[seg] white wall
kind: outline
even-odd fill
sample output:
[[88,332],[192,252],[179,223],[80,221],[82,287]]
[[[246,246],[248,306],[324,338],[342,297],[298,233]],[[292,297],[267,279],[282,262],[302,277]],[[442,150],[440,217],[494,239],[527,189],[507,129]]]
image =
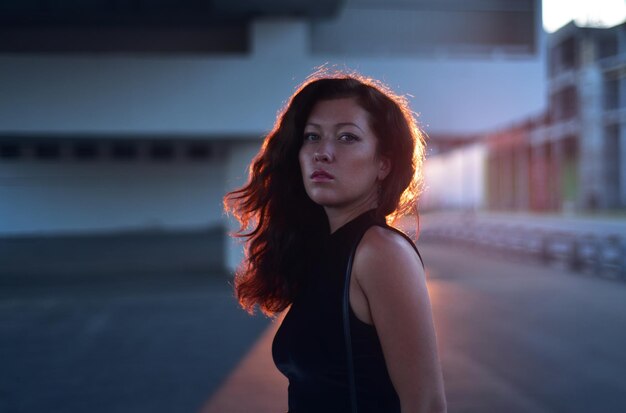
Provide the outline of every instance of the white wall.
[[425,189],[420,201],[420,208],[425,209],[456,208],[479,209],[484,206],[485,198],[486,147],[482,144],[475,144],[426,158],[424,170],[425,178]]
[[178,162],[166,163],[96,161],[82,164],[75,162],[37,162],[23,161],[8,163],[0,162],[0,231],[2,235],[112,232],[133,229],[189,229],[222,225],[220,197],[223,193],[223,183],[225,179],[225,161],[219,159],[195,164]]
[[254,32],[254,53],[241,57],[214,56],[196,57],[183,56],[75,55],[0,55],[0,132],[81,133],[145,133],[210,134],[217,137],[256,136],[270,128],[277,111],[294,89],[315,67],[326,63],[344,65],[385,81],[400,92],[412,95],[413,109],[422,114],[422,121],[429,132],[457,132],[468,133],[486,131],[530,113],[535,113],[545,107],[544,57],[505,59],[501,57],[461,59],[447,56],[420,58],[343,58],[339,56],[314,56],[309,53],[308,24],[296,21],[265,21],[256,24]]

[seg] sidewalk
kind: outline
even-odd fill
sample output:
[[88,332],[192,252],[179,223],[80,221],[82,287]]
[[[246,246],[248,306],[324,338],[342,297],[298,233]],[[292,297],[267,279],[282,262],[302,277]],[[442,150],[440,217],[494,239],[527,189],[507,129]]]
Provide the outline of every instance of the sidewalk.
[[282,320],[278,319],[267,328],[234,370],[230,374],[223,384],[206,402],[199,413],[279,413],[287,411],[287,394],[288,380],[276,368],[271,355],[271,345],[275,334]]
[[[590,215],[574,215],[521,212],[501,212],[479,211],[474,212],[452,211],[443,211],[439,212],[429,212],[420,214],[420,230],[429,229],[446,225],[493,225],[517,227],[550,231],[560,231],[572,233],[577,235],[592,234],[599,236],[619,235],[626,238],[626,216]],[[415,221],[411,219],[407,224],[415,226]]]
[[[469,247],[512,256],[532,257],[546,264],[557,263],[577,272],[581,272],[624,280],[626,279],[626,218],[617,216],[569,215],[544,214],[517,212],[449,212],[433,212],[421,215],[418,242],[438,241],[455,242]],[[409,222],[405,229],[409,234],[414,234],[415,223]]]

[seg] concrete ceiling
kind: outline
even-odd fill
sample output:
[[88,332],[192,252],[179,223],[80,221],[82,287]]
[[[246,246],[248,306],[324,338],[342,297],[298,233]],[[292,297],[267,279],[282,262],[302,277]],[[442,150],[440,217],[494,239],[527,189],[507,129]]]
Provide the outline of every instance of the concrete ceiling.
[[510,12],[529,11],[534,9],[538,0],[18,0],[0,2],[0,24],[12,26],[130,26],[143,25],[166,26],[201,26],[245,23],[256,17],[298,17],[320,19],[335,17],[344,7],[362,9],[397,9],[456,12],[465,11],[506,11]]
[[243,1],[231,0],[21,0],[0,2],[0,24],[14,26],[132,26],[136,25],[191,26],[244,22],[256,17],[273,17],[292,16],[310,18],[324,18],[334,16],[342,6],[344,0],[247,0]]

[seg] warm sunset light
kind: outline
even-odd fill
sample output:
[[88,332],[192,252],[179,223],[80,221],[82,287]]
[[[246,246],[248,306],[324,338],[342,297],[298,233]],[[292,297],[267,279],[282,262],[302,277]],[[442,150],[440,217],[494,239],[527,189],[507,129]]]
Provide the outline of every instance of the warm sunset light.
[[578,26],[605,27],[610,27],[621,23],[626,20],[626,0],[543,0],[543,23],[544,29],[548,32],[552,33],[573,19]]

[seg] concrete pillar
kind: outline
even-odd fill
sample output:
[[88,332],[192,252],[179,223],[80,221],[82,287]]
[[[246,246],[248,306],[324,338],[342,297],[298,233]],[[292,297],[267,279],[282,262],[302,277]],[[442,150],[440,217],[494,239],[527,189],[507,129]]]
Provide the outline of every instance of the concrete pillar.
[[508,177],[507,182],[507,209],[512,210],[516,209],[517,185],[517,170],[515,162],[516,154],[516,147],[511,147],[507,152],[508,165],[507,166]]
[[[622,121],[618,127],[618,152],[619,160],[618,158],[619,172],[619,206],[623,208],[626,207],[626,122]],[[622,79],[620,83],[626,83],[626,79]],[[626,107],[626,101],[625,104]]]
[[570,135],[563,139],[561,143],[562,147],[562,159],[560,171],[561,180],[560,184],[561,192],[561,208],[564,213],[573,213],[576,209],[576,195],[579,191],[578,162],[579,164],[578,141],[577,135]]
[[531,154],[531,198],[531,209],[536,210],[545,210],[547,207],[546,195],[548,191],[547,187],[548,183],[548,172],[546,167],[547,161],[547,152],[545,143],[540,143],[532,147]]
[[492,172],[492,176],[494,184],[494,191],[493,204],[495,209],[502,209],[502,186],[501,182],[503,178],[502,177],[502,166],[501,168],[502,160],[502,153],[500,148],[494,153],[494,161],[493,163],[494,167]]
[[508,148],[504,148],[500,153],[499,189],[500,197],[500,207],[503,209],[509,209],[513,206],[511,204],[512,194],[511,182],[512,180],[512,166],[511,157],[512,151]]
[[516,181],[515,207],[519,210],[525,210],[530,207],[529,196],[529,153],[528,155],[529,149],[526,145],[517,146],[515,153],[515,167],[516,171],[515,175]]
[[579,108],[580,152],[584,157],[584,161],[579,163],[581,182],[578,203],[584,209],[603,208],[607,203],[607,193],[604,163],[605,150],[604,143],[602,119],[603,86],[601,70],[591,59],[593,45],[590,39],[582,39],[581,49],[584,63],[578,74],[578,86]]
[[618,55],[626,54],[626,30],[616,30],[617,41],[618,45]]
[[[622,117],[617,126],[618,161],[619,175],[618,182],[619,188],[618,201],[618,205],[623,208],[626,207],[626,123]],[[618,110],[622,110],[626,109],[626,78],[622,69],[622,75],[618,80]],[[618,55],[626,55],[626,30],[617,30],[616,32],[618,47]]]
[[551,151],[550,149],[551,156],[549,168],[550,170],[550,185],[549,194],[550,198],[549,202],[551,209],[561,210],[563,202],[563,196],[561,187],[563,180],[562,174],[563,156],[563,140],[558,140],[551,142]]
[[497,153],[493,148],[489,150],[487,157],[486,183],[487,193],[487,203],[488,209],[492,210],[497,208],[497,202],[498,192],[497,179],[499,171],[497,169]]
[[[258,141],[232,142],[229,148],[228,161],[226,168],[226,176],[225,189],[224,194],[242,186],[247,182],[248,176],[248,169],[252,159],[258,153],[262,141]],[[234,271],[240,263],[243,257],[243,247],[239,240],[234,239],[225,233],[226,240],[225,244],[225,265],[227,269]],[[227,231],[230,232],[238,230],[239,226],[235,219],[231,217],[227,217]]]

